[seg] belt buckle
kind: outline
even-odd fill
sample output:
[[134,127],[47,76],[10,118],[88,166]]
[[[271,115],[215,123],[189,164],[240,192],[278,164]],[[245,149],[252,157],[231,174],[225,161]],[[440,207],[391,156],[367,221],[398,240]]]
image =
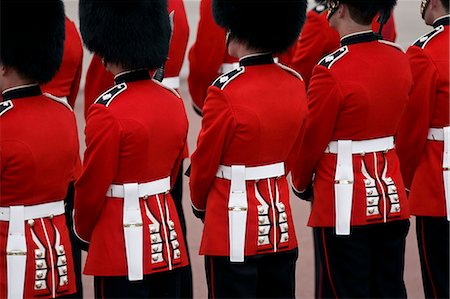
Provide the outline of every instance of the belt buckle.
[[11,250],[6,252],[6,255],[11,256],[24,256],[28,253],[26,251],[18,250]]
[[353,184],[353,180],[347,180],[344,179],[340,180],[335,180],[335,184]]
[[142,227],[143,225],[143,223],[132,223],[128,224],[123,224],[123,227],[126,228],[135,228]]
[[247,211],[247,208],[245,207],[236,206],[234,207],[229,207],[228,210],[234,212],[243,212]]

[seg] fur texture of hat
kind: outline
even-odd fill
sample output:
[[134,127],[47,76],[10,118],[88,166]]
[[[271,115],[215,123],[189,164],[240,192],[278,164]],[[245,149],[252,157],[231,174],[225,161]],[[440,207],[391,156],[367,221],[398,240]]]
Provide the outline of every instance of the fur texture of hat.
[[79,6],[80,22],[80,30],[84,43],[88,49],[103,58],[106,62],[117,63],[127,68],[139,68],[154,69],[162,65],[167,58],[171,31],[166,0],[126,0],[117,1],[95,0],[80,0]]
[[305,21],[307,4],[307,0],[213,0],[213,15],[218,25],[225,28],[231,32],[232,36],[247,43],[249,47],[256,49],[279,53],[288,49],[296,40]]
[[0,5],[1,15],[1,22],[0,63],[7,67],[13,68],[23,77],[42,83],[49,82],[59,69],[62,59],[64,46],[65,32],[65,15],[63,2],[60,0],[48,0],[44,1],[30,0],[2,0]]

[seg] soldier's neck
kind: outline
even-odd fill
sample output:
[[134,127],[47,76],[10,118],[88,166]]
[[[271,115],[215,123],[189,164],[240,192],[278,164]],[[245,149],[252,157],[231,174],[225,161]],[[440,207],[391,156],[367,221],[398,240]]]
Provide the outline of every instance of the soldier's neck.
[[2,93],[5,90],[16,87],[24,85],[28,85],[38,83],[34,81],[26,78],[21,77],[15,70],[11,69],[9,69],[7,73],[2,73],[3,76],[1,80],[1,89]]
[[371,24],[367,25],[362,25],[352,22],[350,23],[344,24],[339,28],[337,28],[337,32],[338,31],[341,38],[348,35],[357,33],[359,32],[368,31],[372,30]]

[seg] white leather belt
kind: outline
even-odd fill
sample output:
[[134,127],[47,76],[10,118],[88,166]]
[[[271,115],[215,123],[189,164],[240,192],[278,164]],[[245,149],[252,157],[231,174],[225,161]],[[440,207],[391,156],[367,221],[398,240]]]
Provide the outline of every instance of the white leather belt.
[[443,141],[444,143],[443,162],[442,167],[443,173],[444,187],[444,191],[446,206],[447,220],[450,221],[450,126],[442,128],[430,128],[428,134],[428,140],[435,141]]
[[170,177],[165,178],[150,182],[141,184],[135,183],[131,183],[120,185],[111,185],[107,191],[106,196],[111,197],[124,198],[123,213],[123,223],[125,244],[128,272],[128,278],[130,281],[143,280],[143,223],[140,205],[139,198],[164,193],[170,190]]
[[335,177],[335,183],[334,187],[335,193],[335,215],[336,235],[350,235],[351,214],[353,194],[354,175],[353,168],[353,154],[360,154],[384,151],[394,148],[394,138],[391,136],[387,137],[360,141],[342,140],[330,142],[325,152],[337,154],[337,159]]
[[[394,139],[391,135],[391,137],[378,138],[374,139],[358,141],[352,141],[351,152],[353,154],[360,154],[374,152],[383,151],[388,150],[394,148]],[[329,153],[338,154],[338,141],[331,141],[325,150],[325,153]]]
[[230,262],[244,262],[245,248],[245,240],[248,204],[247,200],[246,181],[264,179],[282,176],[285,174],[284,163],[278,163],[269,165],[253,167],[248,167],[240,165],[226,166],[220,165],[217,172],[216,177],[231,180],[228,206],[229,222],[230,258]]
[[[239,68],[240,66],[239,62],[235,62],[233,63],[223,63],[220,68],[219,71],[220,74],[224,74],[234,70],[235,69]],[[279,57],[274,57],[274,62],[277,63],[279,59],[277,58]]]
[[177,77],[169,77],[163,78],[162,84],[173,89],[179,89],[180,85],[180,79],[177,75]]
[[28,206],[20,206],[0,207],[0,221],[9,221],[7,244],[6,248],[7,262],[7,278],[8,292],[7,297],[8,299],[17,298],[23,298],[24,292],[27,250],[25,232],[25,221],[33,219],[49,217],[53,215],[59,215],[64,214],[64,200],[50,203]]

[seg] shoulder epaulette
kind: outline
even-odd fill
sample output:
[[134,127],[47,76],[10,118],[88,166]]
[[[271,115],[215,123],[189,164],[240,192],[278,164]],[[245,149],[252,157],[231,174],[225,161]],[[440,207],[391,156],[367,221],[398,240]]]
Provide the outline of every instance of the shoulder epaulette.
[[378,42],[391,46],[401,51],[401,52],[405,52],[405,51],[400,45],[389,41],[383,40],[378,40]]
[[241,74],[244,73],[245,69],[244,67],[240,67],[238,68],[233,70],[227,73],[222,75],[215,80],[212,85],[219,88],[223,90],[228,83],[230,83],[230,82]]
[[328,68],[329,69],[330,69],[332,65],[348,53],[349,51],[347,46],[343,46],[334,52],[326,56],[319,61],[318,64]]
[[435,28],[430,32],[422,36],[414,42],[413,46],[415,46],[419,47],[423,49],[427,45],[429,41],[433,39],[435,36],[444,31],[444,26],[442,25]]
[[14,105],[13,104],[11,100],[6,101],[0,102],[0,116],[4,114],[8,111],[12,109]]
[[317,13],[320,14],[325,11],[327,7],[326,2],[327,1],[322,1],[317,5],[312,9],[312,10]]
[[277,63],[278,66],[284,70],[288,72],[296,77],[301,80],[304,81],[302,77],[298,72],[287,66],[280,63]]
[[166,85],[165,85],[159,81],[155,79],[152,79],[152,81],[166,89],[170,91],[174,94],[179,98],[181,99],[181,97],[179,93],[174,89]]
[[126,83],[120,83],[111,88],[98,97],[95,103],[99,104],[104,105],[108,107],[114,98],[127,89],[127,87]]
[[43,93],[43,95],[61,104],[62,104],[70,110],[73,111],[72,107],[68,104],[67,98],[63,97],[58,97],[53,95],[49,93]]

